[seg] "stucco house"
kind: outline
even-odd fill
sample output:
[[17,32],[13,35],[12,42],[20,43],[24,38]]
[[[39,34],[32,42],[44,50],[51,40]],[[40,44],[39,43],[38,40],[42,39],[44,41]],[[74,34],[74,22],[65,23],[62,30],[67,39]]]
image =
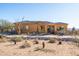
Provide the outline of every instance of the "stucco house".
[[63,30],[65,33],[67,31],[67,27],[68,25],[69,24],[60,22],[54,23],[46,21],[23,21],[21,22],[16,22],[15,24],[17,33],[20,34],[27,34],[36,32],[43,33],[49,33],[53,34],[59,32],[61,30]]

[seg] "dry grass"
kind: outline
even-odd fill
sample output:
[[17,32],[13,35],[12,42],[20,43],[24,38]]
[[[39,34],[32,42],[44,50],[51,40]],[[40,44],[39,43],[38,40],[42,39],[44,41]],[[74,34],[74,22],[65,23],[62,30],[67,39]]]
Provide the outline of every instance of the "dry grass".
[[7,42],[8,41],[4,36],[0,35],[0,43],[3,42]]
[[38,47],[37,47],[33,50],[36,51],[42,50],[42,48]]
[[78,38],[74,38],[76,39],[73,39],[73,41],[75,44],[75,45],[79,47],[79,39]]
[[31,47],[33,44],[33,42],[28,40],[25,40],[24,44],[23,42],[23,46],[27,47]]
[[39,44],[39,41],[35,39],[34,41],[33,39],[33,44]]
[[2,39],[0,39],[0,43],[2,43],[8,41],[4,38]]
[[16,42],[21,42],[23,40],[22,37],[17,37],[15,38]]
[[55,40],[56,39],[50,38],[48,42],[49,43],[55,43],[57,41]]

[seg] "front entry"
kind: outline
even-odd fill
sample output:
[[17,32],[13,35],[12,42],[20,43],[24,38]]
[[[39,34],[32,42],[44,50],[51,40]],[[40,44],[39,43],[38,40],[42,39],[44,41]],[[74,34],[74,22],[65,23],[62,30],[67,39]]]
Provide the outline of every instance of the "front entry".
[[54,26],[48,26],[47,32],[51,34],[55,34],[55,30]]

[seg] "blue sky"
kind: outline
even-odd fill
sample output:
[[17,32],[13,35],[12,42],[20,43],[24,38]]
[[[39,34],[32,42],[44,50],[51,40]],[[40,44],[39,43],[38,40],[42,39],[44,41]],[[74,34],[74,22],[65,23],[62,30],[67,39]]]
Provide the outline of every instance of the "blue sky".
[[64,22],[69,24],[68,28],[69,27],[70,28],[74,27],[79,28],[79,4],[75,3],[76,4],[70,3],[72,4],[64,3],[60,4],[62,3],[57,4],[59,3],[53,3],[49,4],[51,3],[47,4],[46,3],[42,4],[43,3],[39,4],[38,3],[36,4],[37,3],[33,4],[35,3],[29,4],[30,3],[22,4],[18,3],[20,4],[15,3],[17,4],[13,4],[9,3],[11,4],[0,4],[0,19],[4,19],[8,20],[12,22],[18,21],[22,21],[22,17],[24,17],[24,22],[26,20],[33,21],[31,20],[38,21],[44,21],[59,22]]

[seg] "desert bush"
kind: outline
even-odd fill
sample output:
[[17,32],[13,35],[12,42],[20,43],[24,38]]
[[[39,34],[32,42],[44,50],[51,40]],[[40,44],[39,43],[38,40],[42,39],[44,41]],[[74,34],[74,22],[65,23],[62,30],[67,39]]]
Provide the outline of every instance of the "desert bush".
[[42,49],[40,50],[46,53],[55,53],[55,50],[51,49]]
[[0,35],[0,42],[7,42],[9,40],[7,38],[2,35]]
[[47,49],[43,49],[39,47],[36,47],[34,51],[41,51],[47,53],[55,53],[55,50]]
[[0,38],[3,38],[2,34],[1,36],[0,34]]
[[76,39],[73,39],[74,44],[75,43],[79,43],[79,39],[78,38],[74,38]]
[[27,46],[24,45],[20,46],[20,48],[27,48],[25,47]]
[[21,42],[23,39],[20,37],[16,37],[14,40],[17,42]]
[[61,45],[63,43],[60,41],[59,40],[58,45]]
[[39,44],[39,41],[38,40],[34,40],[33,43],[34,44]]
[[72,40],[76,45],[77,46],[79,47],[79,39],[77,38],[76,38]]
[[33,42],[26,40],[24,44],[25,46],[30,47],[33,45]]
[[48,42],[49,43],[55,43],[57,41],[54,39],[50,38]]
[[8,40],[4,39],[0,39],[0,44],[2,42],[6,42]]
[[0,42],[6,42],[8,40],[2,35],[0,35]]
[[26,41],[19,47],[22,48],[31,47],[31,42],[30,41]]
[[79,43],[79,39],[75,34],[74,37],[72,39],[73,42],[78,43]]
[[38,51],[42,49],[43,48],[37,47],[36,47],[34,51]]
[[12,42],[15,44],[18,42],[21,42],[23,39],[20,37],[15,37],[11,38],[7,41]]
[[1,38],[2,38],[1,34],[0,37]]

